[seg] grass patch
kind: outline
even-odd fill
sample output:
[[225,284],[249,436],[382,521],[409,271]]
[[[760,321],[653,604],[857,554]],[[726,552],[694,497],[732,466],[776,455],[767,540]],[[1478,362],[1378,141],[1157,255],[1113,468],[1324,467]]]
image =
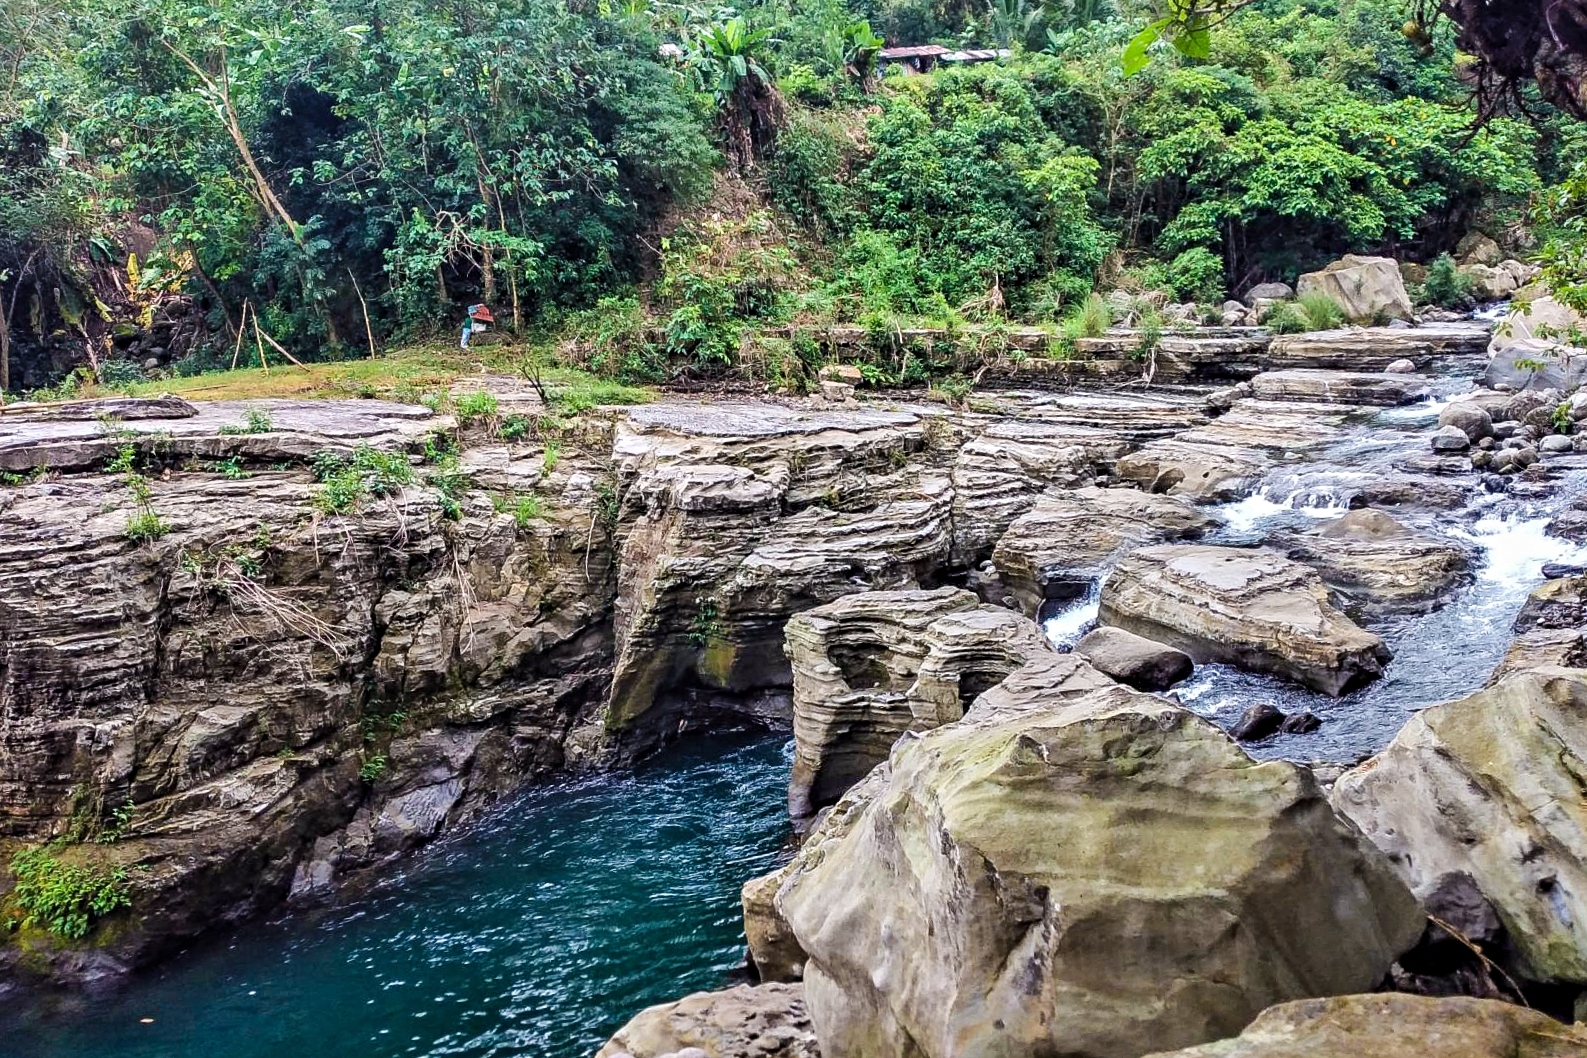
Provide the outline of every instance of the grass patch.
[[323,452],[314,460],[313,471],[321,486],[314,499],[315,509],[328,514],[345,514],[355,511],[370,499],[394,494],[414,481],[413,469],[404,454],[382,452],[361,444],[349,457]]
[[224,435],[249,435],[267,433],[273,430],[272,418],[267,410],[259,407],[249,407],[245,410],[243,423],[234,425],[230,424],[219,427],[218,433]]

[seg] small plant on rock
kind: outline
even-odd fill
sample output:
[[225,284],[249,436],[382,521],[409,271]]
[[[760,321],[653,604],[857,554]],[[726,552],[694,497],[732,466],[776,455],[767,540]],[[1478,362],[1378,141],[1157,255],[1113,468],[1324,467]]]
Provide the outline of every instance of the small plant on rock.
[[223,425],[217,432],[223,435],[248,435],[268,433],[274,429],[271,414],[265,409],[254,405],[245,409],[243,422],[239,424]]
[[124,868],[108,869],[65,863],[41,848],[24,848],[13,856],[10,865],[17,882],[11,896],[24,915],[19,923],[25,927],[40,927],[64,939],[77,940],[87,935],[97,920],[131,904]]
[[494,394],[482,390],[463,394],[454,399],[457,420],[460,427],[467,428],[479,423],[488,426],[495,422],[499,411],[499,403]]
[[1304,318],[1307,331],[1329,330],[1342,326],[1346,320],[1343,308],[1331,296],[1324,292],[1313,290],[1299,296],[1295,304]]
[[323,513],[344,514],[355,510],[367,500],[395,494],[414,481],[413,469],[403,453],[386,453],[361,444],[349,457],[323,451],[314,461],[313,472],[322,485],[314,500],[314,506]]

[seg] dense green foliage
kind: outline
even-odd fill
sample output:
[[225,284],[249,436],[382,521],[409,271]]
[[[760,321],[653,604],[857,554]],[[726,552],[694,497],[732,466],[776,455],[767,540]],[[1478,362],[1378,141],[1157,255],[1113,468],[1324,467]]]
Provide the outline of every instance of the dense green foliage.
[[[1581,135],[1559,116],[1535,123],[1500,117],[1474,129],[1448,24],[1408,38],[1403,0],[1264,0],[1206,31],[1170,33],[1144,68],[1128,50],[1154,15],[1151,3],[1097,0],[761,0],[736,10],[538,0],[439,5],[403,0],[102,0],[2,0],[0,109],[0,332],[16,337],[27,370],[10,388],[50,383],[75,362],[106,360],[143,328],[165,325],[178,374],[260,357],[272,337],[305,358],[365,354],[380,343],[452,329],[468,302],[489,302],[507,329],[565,328],[588,367],[629,380],[659,380],[680,369],[715,372],[741,360],[750,331],[786,321],[862,323],[881,336],[910,320],[1062,320],[1094,290],[1120,286],[1213,305],[1261,280],[1292,278],[1344,252],[1385,252],[1431,262],[1473,228],[1499,233],[1553,200],[1554,261],[1571,254],[1575,185],[1544,195],[1580,158]],[[877,67],[883,36],[889,42],[1006,45],[1010,58],[909,77]],[[761,349],[778,374],[808,375],[805,350]]]
[[10,866],[16,882],[11,896],[22,913],[21,925],[42,928],[64,939],[75,940],[85,937],[97,920],[131,904],[124,869],[109,870],[64,862],[42,848],[24,848],[13,855]]

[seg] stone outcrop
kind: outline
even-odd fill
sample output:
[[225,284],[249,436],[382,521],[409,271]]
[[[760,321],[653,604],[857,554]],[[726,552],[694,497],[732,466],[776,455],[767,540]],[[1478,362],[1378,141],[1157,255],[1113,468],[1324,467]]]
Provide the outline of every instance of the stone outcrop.
[[[19,473],[41,469],[80,472],[101,468],[129,441],[160,446],[162,457],[174,465],[186,460],[309,461],[322,452],[348,453],[361,444],[383,449],[415,449],[434,430],[451,428],[450,419],[438,418],[426,407],[373,400],[325,401],[318,400],[218,401],[193,404],[171,398],[76,401],[63,405],[21,405],[0,416],[0,471]],[[249,411],[267,413],[268,431],[254,431],[246,427]]]
[[1397,262],[1390,258],[1367,257],[1348,255],[1319,271],[1300,275],[1296,291],[1302,296],[1315,292],[1325,294],[1339,304],[1348,319],[1359,324],[1380,323],[1388,319],[1411,319],[1413,309]]
[[1269,369],[1305,368],[1384,373],[1390,364],[1400,360],[1410,360],[1415,368],[1427,368],[1436,356],[1481,356],[1487,349],[1492,331],[1488,324],[1464,322],[1406,328],[1375,327],[1309,332],[1274,337],[1265,355]]
[[1035,616],[1044,602],[1082,597],[1100,580],[1115,557],[1127,550],[1146,544],[1199,537],[1216,523],[1181,499],[1133,490],[1089,487],[1043,494],[1028,512],[1016,519],[999,541],[991,557],[1003,582],[1029,616]]
[[1353,408],[1325,404],[1244,399],[1213,422],[1170,438],[1149,443],[1117,461],[1118,476],[1150,492],[1181,496],[1194,502],[1221,502],[1239,498],[1282,458],[1319,449],[1338,439]]
[[1137,690],[1149,692],[1163,691],[1189,677],[1194,669],[1192,659],[1183,652],[1115,627],[1104,626],[1096,629],[1081,638],[1074,646],[1074,652],[1106,675]]
[[1261,373],[1251,380],[1253,395],[1261,400],[1294,400],[1355,405],[1395,406],[1413,403],[1427,398],[1432,393],[1426,380],[1413,374],[1313,369],[1288,369]]
[[937,449],[923,419],[913,414],[864,410],[812,413],[783,408],[721,405],[707,408],[659,405],[634,409],[620,425],[614,443],[623,512],[631,513],[618,558],[615,665],[606,726],[638,753],[671,734],[685,712],[711,709],[788,719],[791,675],[783,650],[783,625],[795,613],[861,590],[915,587],[944,568],[952,547],[950,516],[954,495],[945,463],[955,455],[952,445]]
[[649,1007],[635,1016],[598,1051],[595,1058],[786,1058],[820,1058],[821,1052],[811,1027],[799,984],[765,984],[757,986],[740,985],[723,991],[697,993],[674,1002]]
[[1358,627],[1330,604],[1327,590],[1316,572],[1273,551],[1199,545],[1164,545],[1139,549],[1122,560],[1103,585],[1099,621],[1183,649],[1198,662],[1217,660],[1285,677],[1326,694],[1336,695],[1379,676],[1391,655],[1381,638]]
[[1129,443],[1110,431],[1061,423],[1023,420],[993,424],[960,449],[952,472],[955,557],[964,565],[985,556],[1012,522],[1035,505],[1040,495],[1051,489],[1073,489],[1092,484],[1100,472],[1111,470],[1113,463],[1131,447]]
[[1513,973],[1535,981],[1587,984],[1587,701],[1587,671],[1544,669],[1515,675],[1466,698],[1424,710],[1411,719],[1385,751],[1340,778],[1333,791],[1334,804],[1380,846],[1415,893],[1425,897],[1454,876],[1467,875],[1497,913],[1507,937],[1505,948]]
[[1153,1055],[1148,1058],[1426,1058],[1435,1054],[1441,1058],[1576,1058],[1587,1053],[1587,1033],[1563,1025],[1541,1013],[1500,1001],[1462,997],[1436,998],[1388,993],[1294,1001],[1265,1011],[1237,1037],[1205,1045]]
[[788,790],[789,814],[799,820],[832,803],[883,759],[901,734],[928,730],[959,719],[974,698],[1047,649],[1039,628],[1030,620],[1001,608],[981,607],[973,594],[952,587],[933,591],[873,592],[853,595],[795,616],[787,625],[787,650],[793,669],[795,755]]
[[305,470],[252,469],[244,480],[207,470],[160,469],[167,452],[155,442],[122,441],[141,449],[150,504],[166,531],[142,543],[127,537],[138,502],[121,477],[92,474],[11,486],[0,492],[0,832],[20,842],[77,841],[67,855],[110,866],[126,865],[134,909],[93,941],[92,957],[56,948],[41,931],[14,932],[0,948],[0,978],[19,968],[71,977],[114,972],[156,957],[214,922],[239,918],[295,896],[325,894],[338,880],[410,849],[476,808],[530,779],[565,767],[564,740],[601,704],[610,656],[611,551],[604,533],[589,533],[593,496],[557,486],[576,476],[572,466],[546,481],[538,452],[486,449],[502,480],[547,489],[542,516],[520,526],[477,491],[460,499],[455,522],[446,520],[436,492],[416,483],[340,516],[316,508],[319,489]]
[[1548,580],[1533,590],[1513,625],[1515,637],[1492,677],[1490,685],[1512,674],[1543,668],[1587,668],[1587,577],[1577,575]]
[[905,741],[833,810],[782,875],[775,901],[808,957],[803,978],[812,1021],[827,1056],[938,1058],[970,1054],[1059,1054],[1112,1058],[1209,1041],[1236,1033],[1268,1005],[1299,997],[1349,993],[1373,986],[1422,931],[1422,913],[1379,853],[1334,815],[1309,772],[1282,762],[1255,764],[1212,725],[1157,697],[1086,677],[1082,661],[1057,655],[1033,663],[981,697],[964,720]]
[[1350,512],[1315,533],[1283,538],[1282,545],[1289,557],[1313,567],[1351,612],[1374,616],[1392,613],[1426,613],[1443,605],[1468,580],[1469,556],[1465,548],[1439,537],[1410,529],[1380,510],[1365,508]]

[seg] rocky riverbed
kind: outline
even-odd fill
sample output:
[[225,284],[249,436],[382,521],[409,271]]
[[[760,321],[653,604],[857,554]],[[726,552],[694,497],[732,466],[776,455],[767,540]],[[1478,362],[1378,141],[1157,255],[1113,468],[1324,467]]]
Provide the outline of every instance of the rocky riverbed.
[[[746,935],[765,985],[645,1014],[602,1054],[752,1053],[930,1056],[972,1053],[1138,1055],[1238,1036],[1266,1007],[1376,989],[1471,996],[1457,1016],[1499,1025],[1482,1001],[1525,998],[1568,1021],[1583,986],[1580,892],[1584,674],[1577,572],[1587,460],[1570,429],[1587,398],[1492,376],[1482,326],[1350,331],[1276,343],[1219,385],[978,393],[963,411],[896,398],[858,402],[838,383],[819,402],[663,403],[562,417],[511,391],[526,431],[371,401],[188,405],[172,400],[5,410],[0,423],[0,770],[0,825],[9,853],[45,847],[58,862],[119,877],[128,898],[71,940],[13,911],[0,965],[6,980],[102,981],[159,958],[207,931],[281,905],[334,900],[531,780],[622,766],[693,730],[791,729],[796,743],[786,790],[770,791],[810,833],[789,867],[745,886]],[[1285,1026],[1344,1023],[1350,1013],[1322,1010]],[[1555,771],[1528,765],[1543,729]]]

